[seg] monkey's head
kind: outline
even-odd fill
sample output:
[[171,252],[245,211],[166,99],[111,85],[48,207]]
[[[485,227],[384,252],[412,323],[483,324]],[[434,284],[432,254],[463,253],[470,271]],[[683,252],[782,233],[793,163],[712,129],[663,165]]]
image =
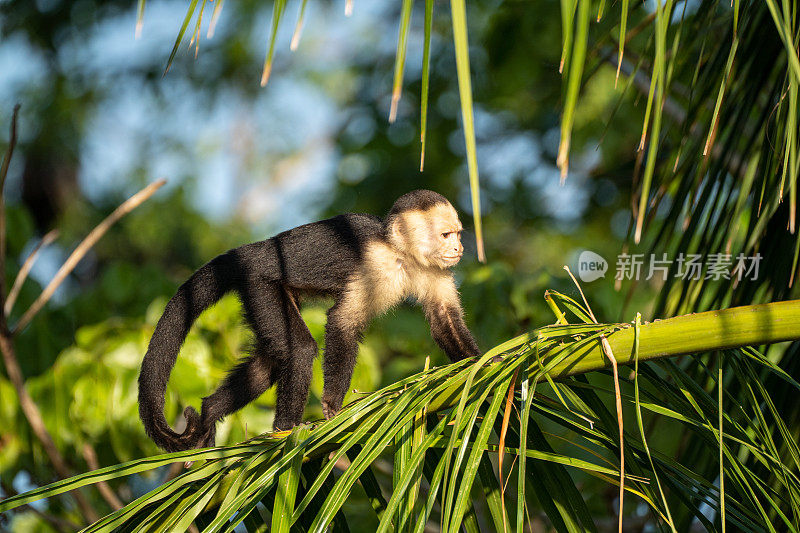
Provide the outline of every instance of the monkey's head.
[[450,268],[458,263],[463,254],[461,239],[462,226],[455,209],[445,197],[435,192],[427,190],[416,190],[403,195],[395,202],[386,219],[387,239],[398,251],[411,258],[423,267]]

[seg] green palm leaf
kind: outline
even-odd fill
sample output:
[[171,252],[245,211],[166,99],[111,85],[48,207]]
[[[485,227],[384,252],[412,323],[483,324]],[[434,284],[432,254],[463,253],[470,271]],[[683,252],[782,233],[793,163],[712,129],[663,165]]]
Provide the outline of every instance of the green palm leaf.
[[[262,435],[239,445],[175,453],[110,467],[65,480],[0,502],[0,512],[97,482],[142,472],[173,462],[192,460],[196,466],[88,527],[88,531],[157,527],[184,529],[191,523],[203,524],[203,531],[231,531],[241,522],[249,532],[270,519],[273,530],[287,531],[302,524],[311,532],[344,526],[343,506],[360,480],[372,496],[380,530],[421,528],[433,515],[439,500],[443,530],[453,530],[474,523],[472,487],[485,491],[496,528],[506,522],[498,493],[504,487],[488,460],[498,451],[502,420],[501,409],[517,368],[528,379],[527,391],[515,393],[521,409],[511,414],[505,450],[517,458],[518,477],[507,498],[516,502],[518,525],[527,507],[540,506],[558,531],[597,528],[575,479],[589,477],[614,486],[617,482],[617,425],[613,413],[613,387],[601,370],[607,366],[597,336],[605,333],[620,363],[637,365],[636,380],[622,383],[624,409],[637,411],[637,431],[625,430],[626,492],[649,506],[658,521],[680,530],[688,517],[706,523],[705,507],[721,517],[724,502],[726,523],[741,529],[757,529],[772,522],[784,530],[797,530],[796,502],[800,499],[800,480],[796,471],[800,458],[799,447],[756,373],[760,367],[800,390],[796,382],[755,349],[733,347],[779,341],[799,337],[800,302],[794,301],[691,315],[647,324],[567,324],[545,327],[497,347],[478,361],[466,361],[421,372],[348,405],[336,418],[313,427],[302,426],[287,434]],[[724,458],[706,472],[689,470],[645,438],[647,420],[668,419],[708,443],[707,456]],[[717,369],[705,368],[710,391],[665,356],[722,349],[729,383],[722,389]],[[389,501],[384,500],[370,465],[387,454],[396,464]],[[571,304],[570,316],[585,315],[586,309],[566,296],[550,292],[554,305]],[[333,472],[338,459],[348,454],[350,464],[337,479]],[[415,438],[415,428],[426,407],[425,430]],[[747,395],[732,396],[730,384],[744,385]],[[500,363],[486,364],[492,353],[504,356]],[[418,482],[421,469],[429,482],[427,489]],[[726,494],[714,480],[722,471]],[[313,469],[300,468],[309,461],[321,466]],[[266,504],[267,519],[256,506]]]

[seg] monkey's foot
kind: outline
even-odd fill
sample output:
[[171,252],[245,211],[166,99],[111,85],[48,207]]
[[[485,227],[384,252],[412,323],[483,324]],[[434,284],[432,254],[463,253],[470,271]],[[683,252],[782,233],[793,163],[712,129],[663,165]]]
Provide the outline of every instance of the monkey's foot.
[[199,439],[197,445],[194,447],[198,448],[213,447],[215,446],[215,425],[212,425]]
[[322,408],[323,414],[325,419],[328,420],[334,417],[338,413],[339,409],[334,407],[326,401],[324,400],[320,403],[322,403]]
[[[184,411],[184,416],[187,422],[187,428],[181,436],[183,440],[183,449],[195,449],[215,446],[215,432],[216,428],[215,423],[206,423],[193,407],[187,407]],[[191,468],[195,461],[186,461],[183,466],[187,469]]]
[[[196,449],[200,448],[213,447],[215,446],[215,424],[210,427],[203,434],[199,436],[197,442],[191,447]],[[187,461],[184,465],[185,468],[188,469],[194,464],[194,461]]]

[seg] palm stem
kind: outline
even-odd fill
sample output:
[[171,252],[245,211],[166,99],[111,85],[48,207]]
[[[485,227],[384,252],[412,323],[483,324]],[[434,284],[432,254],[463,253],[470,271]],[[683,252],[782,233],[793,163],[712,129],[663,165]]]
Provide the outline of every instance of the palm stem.
[[[639,329],[640,341],[638,358],[642,361],[668,357],[748,346],[753,346],[800,339],[800,300],[788,301],[746,306],[686,315],[642,324]],[[551,378],[557,379],[604,369],[610,365],[599,341],[578,347],[568,359],[557,364],[549,373]],[[634,364],[634,327],[625,327],[606,336],[619,365]],[[450,407],[458,401],[463,383],[456,382],[432,400],[427,411],[432,412]],[[530,378],[539,369],[535,364],[528,370]],[[536,331],[528,334],[531,340],[537,339]]]
[[[748,346],[756,346],[800,339],[800,300],[788,301],[746,306],[686,315],[640,325],[639,360],[647,360]],[[550,376],[557,378],[599,370],[609,365],[599,343],[554,368]],[[629,327],[608,335],[608,340],[619,364],[633,364],[634,328]]]

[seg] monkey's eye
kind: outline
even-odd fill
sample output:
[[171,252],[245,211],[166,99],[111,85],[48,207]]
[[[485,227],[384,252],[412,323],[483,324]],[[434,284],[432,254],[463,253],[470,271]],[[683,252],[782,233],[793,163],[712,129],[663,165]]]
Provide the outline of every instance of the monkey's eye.
[[449,237],[452,233],[453,232],[445,232],[441,234],[445,239]]

